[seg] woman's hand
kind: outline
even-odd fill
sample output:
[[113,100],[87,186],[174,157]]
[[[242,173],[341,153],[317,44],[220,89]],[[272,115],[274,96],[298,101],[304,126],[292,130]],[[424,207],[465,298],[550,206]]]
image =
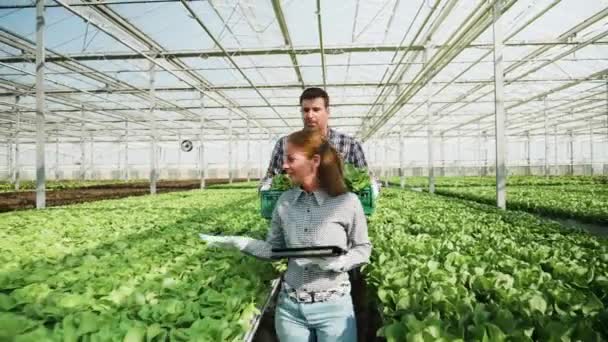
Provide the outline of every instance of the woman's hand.
[[337,257],[326,258],[322,258],[315,262],[320,269],[327,271],[331,271],[339,273],[346,271],[345,266],[345,257],[344,255]]
[[241,250],[245,248],[247,244],[247,240],[241,237],[235,236],[218,236],[203,234],[199,234],[200,239],[206,242],[209,247],[228,248],[235,248]]

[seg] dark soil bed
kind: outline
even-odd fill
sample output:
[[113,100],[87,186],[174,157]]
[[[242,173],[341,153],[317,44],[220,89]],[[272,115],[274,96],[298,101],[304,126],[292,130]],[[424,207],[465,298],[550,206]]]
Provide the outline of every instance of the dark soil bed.
[[[107,184],[70,189],[50,190],[46,192],[46,206],[48,207],[110,199],[124,198],[125,197],[146,195],[150,193],[149,183],[145,182],[139,183],[115,184]],[[3,212],[35,208],[36,195],[34,191],[21,191],[17,192],[8,192],[0,193],[0,212]],[[159,181],[157,184],[157,193],[162,193],[195,189],[200,189],[200,180],[180,180],[178,181]],[[228,184],[228,179],[206,179],[206,185],[223,184]],[[245,179],[235,179],[234,182],[245,181]]]

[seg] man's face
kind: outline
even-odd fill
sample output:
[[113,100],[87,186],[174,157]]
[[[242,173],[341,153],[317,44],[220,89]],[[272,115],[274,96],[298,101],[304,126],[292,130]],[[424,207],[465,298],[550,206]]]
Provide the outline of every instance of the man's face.
[[327,126],[328,119],[329,115],[329,110],[325,107],[325,103],[323,98],[319,97],[320,98],[308,99],[304,99],[301,104],[301,110],[303,118],[304,125],[308,128],[314,128],[324,130]]

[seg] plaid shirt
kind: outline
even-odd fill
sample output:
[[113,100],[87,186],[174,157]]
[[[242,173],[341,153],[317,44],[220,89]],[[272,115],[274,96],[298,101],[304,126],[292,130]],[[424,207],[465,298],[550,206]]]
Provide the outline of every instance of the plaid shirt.
[[[342,157],[343,162],[352,164],[359,168],[367,168],[367,164],[363,150],[359,142],[352,137],[338,132],[332,129],[329,129],[328,136],[328,140],[331,146],[335,148]],[[278,174],[283,173],[283,164],[286,152],[287,135],[277,141],[273,150],[269,167],[267,171],[266,177],[270,178]]]
[[242,252],[263,259],[270,259],[272,248],[287,248],[336,245],[348,252],[344,255],[345,263],[343,272],[323,271],[316,265],[311,264],[300,266],[291,258],[288,263],[288,267],[283,280],[292,288],[299,291],[326,291],[343,287],[345,283],[349,283],[348,271],[368,262],[372,247],[368,236],[367,223],[361,204],[357,196],[351,192],[338,196],[332,197],[322,190],[307,193],[300,188],[294,188],[284,192],[278,200],[272,217],[270,230],[265,241],[250,239]]

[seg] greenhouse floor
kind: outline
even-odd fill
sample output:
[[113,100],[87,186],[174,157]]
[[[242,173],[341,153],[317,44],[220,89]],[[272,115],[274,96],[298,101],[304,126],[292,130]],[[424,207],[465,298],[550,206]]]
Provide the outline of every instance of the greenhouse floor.
[[[148,195],[150,191],[148,182],[136,182],[134,183],[110,184],[105,184],[95,185],[77,188],[54,190],[47,191],[46,196],[46,203],[48,207],[79,203],[90,202],[108,199],[115,199],[136,196]],[[0,192],[0,212],[3,212],[35,208],[36,202],[36,194],[34,190],[27,191],[5,192]],[[196,189],[200,188],[200,180],[183,180],[161,181],[157,182],[157,193],[163,193]],[[228,179],[206,179],[206,185],[213,185],[228,184]],[[245,181],[245,179],[234,179],[235,183]]]

